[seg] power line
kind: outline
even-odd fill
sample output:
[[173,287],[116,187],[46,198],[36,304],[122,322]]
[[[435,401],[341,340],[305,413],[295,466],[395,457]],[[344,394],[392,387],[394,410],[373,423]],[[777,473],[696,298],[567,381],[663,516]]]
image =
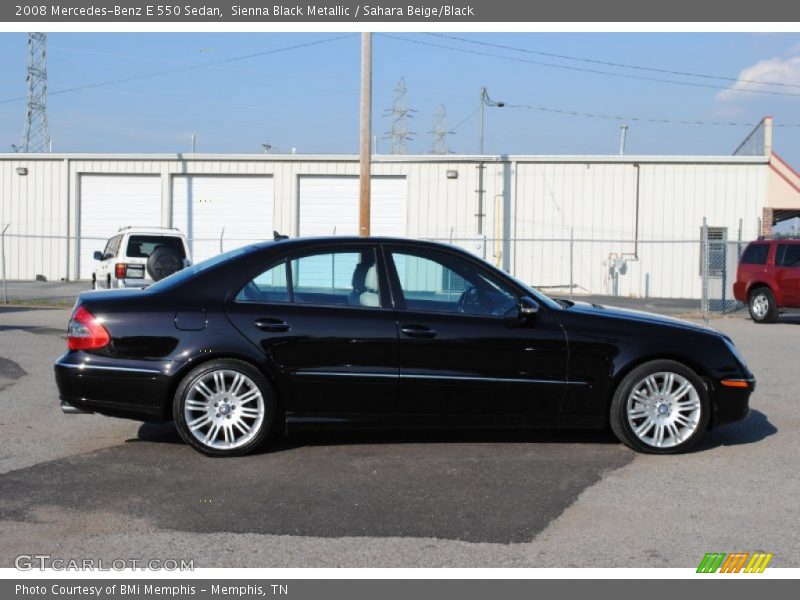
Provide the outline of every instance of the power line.
[[559,54],[517,47],[437,33],[426,33],[426,35],[478,45],[550,57],[615,67],[654,72],[675,75],[710,79],[766,85],[796,88],[800,88],[800,85],[781,82],[772,82],[734,77],[682,71],[613,62]]
[[[148,73],[134,76],[57,90],[48,93],[47,97],[58,95],[135,81],[196,70],[263,56],[270,55],[323,44],[351,37],[358,34],[347,34],[314,41],[256,53],[194,65]],[[24,100],[25,96],[0,100],[0,104],[4,104]]]
[[390,34],[382,33],[377,35],[405,42],[474,55],[484,56],[509,61],[565,70],[603,75],[607,76],[640,80],[694,87],[727,90],[732,92],[749,93],[796,97],[800,97],[800,93],[783,92],[777,91],[733,88],[728,86],[721,86],[696,82],[684,81],[613,72],[568,65],[563,65],[496,54],[453,46],[423,41]]
[[476,109],[466,117],[460,121],[452,128],[453,130],[454,131],[471,119],[481,111],[480,107]]
[[[560,114],[562,115],[569,116],[604,119],[608,120],[629,121],[662,124],[713,126],[754,127],[760,123],[743,123],[720,121],[712,121],[681,119],[656,118],[650,117],[614,115],[567,110],[550,107],[537,106],[522,104],[505,103],[505,107]],[[774,122],[773,127],[800,127],[800,124],[775,124]]]

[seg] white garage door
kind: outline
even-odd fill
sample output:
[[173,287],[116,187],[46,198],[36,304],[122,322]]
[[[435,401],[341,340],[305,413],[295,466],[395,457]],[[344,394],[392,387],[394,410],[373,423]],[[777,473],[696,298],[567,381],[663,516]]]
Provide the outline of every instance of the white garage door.
[[[359,177],[337,176],[302,176],[299,183],[299,235],[304,236],[337,235],[358,235],[359,209]],[[371,234],[378,236],[406,236],[406,222],[407,186],[405,177],[373,177],[371,184],[372,195],[371,218]]]
[[192,259],[195,263],[220,253],[255,242],[273,238],[274,189],[272,176],[198,176],[176,176],[173,180],[173,225],[185,233],[189,240]]
[[93,259],[93,251],[102,251],[108,239],[122,227],[129,226],[161,226],[161,176],[93,175],[82,175],[80,179],[79,224],[80,237],[79,250],[79,279],[90,279],[96,263]]

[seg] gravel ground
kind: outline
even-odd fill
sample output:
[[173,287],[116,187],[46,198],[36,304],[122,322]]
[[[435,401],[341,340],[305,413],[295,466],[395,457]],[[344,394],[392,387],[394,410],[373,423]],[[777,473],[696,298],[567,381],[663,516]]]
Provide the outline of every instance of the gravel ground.
[[0,566],[11,566],[15,554],[44,553],[67,558],[188,558],[200,566],[318,567],[325,566],[555,566],[643,567],[696,566],[706,551],[773,551],[773,566],[800,567],[800,545],[796,525],[800,516],[800,482],[793,465],[800,447],[799,417],[794,366],[800,333],[798,320],[760,327],[744,319],[715,319],[711,325],[730,334],[742,351],[759,381],[748,420],[709,432],[697,452],[667,457],[636,455],[600,432],[487,434],[303,434],[247,459],[222,461],[202,458],[179,442],[171,426],[152,426],[97,416],[64,416],[58,406],[51,365],[64,348],[63,334],[68,310],[0,310],[0,560]]

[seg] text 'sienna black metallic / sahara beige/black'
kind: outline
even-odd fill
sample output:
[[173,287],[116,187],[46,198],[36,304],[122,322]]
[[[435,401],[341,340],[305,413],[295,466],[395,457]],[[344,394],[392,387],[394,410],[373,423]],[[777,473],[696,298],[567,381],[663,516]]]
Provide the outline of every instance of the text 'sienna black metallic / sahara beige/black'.
[[660,316],[548,298],[469,253],[450,246],[402,239],[337,237],[280,239],[234,250],[184,270],[143,290],[86,292],[78,298],[69,329],[68,350],[54,366],[64,412],[92,412],[147,421],[174,421],[185,442],[211,456],[242,455],[252,450],[278,429],[348,427],[526,428],[530,427],[611,428],[623,443],[641,452],[672,453],[689,449],[707,429],[745,418],[755,380],[729,338],[706,327]]

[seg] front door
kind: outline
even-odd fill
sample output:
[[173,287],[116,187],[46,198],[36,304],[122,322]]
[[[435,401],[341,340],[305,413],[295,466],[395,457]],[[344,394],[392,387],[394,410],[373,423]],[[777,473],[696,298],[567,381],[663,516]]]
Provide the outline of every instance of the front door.
[[394,286],[399,343],[400,387],[398,406],[402,412],[413,414],[457,415],[479,424],[487,424],[486,417],[506,417],[521,425],[555,416],[560,409],[564,394],[568,359],[565,335],[559,324],[544,310],[532,318],[520,319],[517,291],[479,263],[459,254],[445,251],[412,249],[399,246],[387,248],[387,261]]
[[339,248],[287,257],[268,267],[243,288],[228,308],[229,317],[237,329],[261,349],[270,368],[279,371],[288,386],[287,419],[344,418],[348,415],[383,414],[394,412],[398,377],[397,334],[382,275],[377,267],[375,249],[371,244]]

